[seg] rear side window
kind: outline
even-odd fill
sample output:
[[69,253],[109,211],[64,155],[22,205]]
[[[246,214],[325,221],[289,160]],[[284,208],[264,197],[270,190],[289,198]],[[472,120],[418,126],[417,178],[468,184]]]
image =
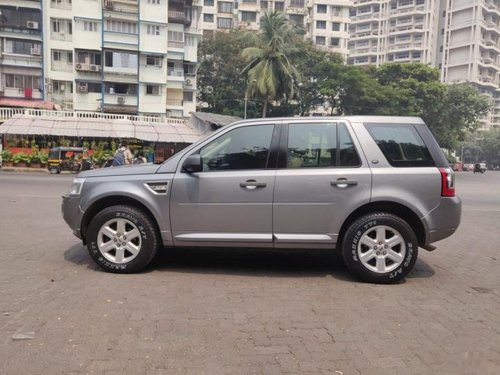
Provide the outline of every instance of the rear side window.
[[289,124],[288,132],[287,168],[314,168],[337,167],[356,167],[361,165],[360,160],[355,148],[352,140],[344,124],[328,123],[319,123],[315,124],[307,123],[305,124]]
[[392,167],[421,167],[436,166],[428,149],[413,125],[365,124],[368,131]]

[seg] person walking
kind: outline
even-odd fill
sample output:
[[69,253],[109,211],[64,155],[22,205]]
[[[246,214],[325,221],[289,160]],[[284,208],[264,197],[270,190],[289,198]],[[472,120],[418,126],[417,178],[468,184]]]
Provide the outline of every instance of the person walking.
[[133,158],[133,156],[130,150],[129,150],[127,141],[122,141],[114,156],[114,158],[112,166],[116,166],[127,165],[132,164]]

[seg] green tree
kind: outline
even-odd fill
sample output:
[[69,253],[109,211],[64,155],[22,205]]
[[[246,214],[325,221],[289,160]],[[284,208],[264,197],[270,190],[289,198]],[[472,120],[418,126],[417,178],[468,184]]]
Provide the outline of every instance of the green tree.
[[478,144],[486,161],[490,164],[500,166],[500,129],[493,129],[488,131],[480,133],[480,137]]
[[468,84],[456,84],[445,87],[447,88],[445,97],[439,105],[440,112],[434,118],[429,121],[429,125],[434,133],[441,146],[450,149],[456,149],[459,141],[464,140],[467,133],[477,130],[479,118],[487,114],[491,108],[492,103],[487,97],[481,96],[475,88]]
[[259,94],[263,99],[262,117],[266,117],[268,105],[272,100],[290,99],[294,97],[294,91],[299,79],[299,73],[289,60],[289,56],[294,50],[293,42],[297,32],[289,23],[282,13],[278,12],[267,13],[261,20],[261,24],[256,46],[245,48],[241,55],[249,62],[242,72],[247,75],[248,81],[247,93],[252,97]]
[[[240,73],[247,64],[241,55],[241,51],[250,45],[248,40],[241,31],[231,31],[229,32],[217,32],[210,36],[205,36],[200,44],[198,50],[200,65],[197,72],[198,100],[204,111],[243,117],[245,93],[245,79]],[[254,102],[250,101],[248,111],[256,117],[258,112]]]

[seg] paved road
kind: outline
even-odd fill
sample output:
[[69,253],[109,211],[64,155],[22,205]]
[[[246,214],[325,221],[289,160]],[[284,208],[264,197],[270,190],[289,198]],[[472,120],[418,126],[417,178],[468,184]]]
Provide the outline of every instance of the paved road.
[[[458,190],[464,201],[463,223],[456,235],[442,242],[434,253],[422,251],[415,269],[403,284],[390,286],[365,284],[355,281],[334,258],[324,253],[206,250],[175,251],[159,256],[147,272],[135,275],[113,275],[98,271],[82,246],[62,221],[60,213],[60,197],[68,188],[71,176],[55,176],[0,172],[0,374],[295,374],[467,374],[498,375],[500,369],[500,172],[482,175],[458,174]],[[32,339],[14,340],[16,334],[34,335]]]

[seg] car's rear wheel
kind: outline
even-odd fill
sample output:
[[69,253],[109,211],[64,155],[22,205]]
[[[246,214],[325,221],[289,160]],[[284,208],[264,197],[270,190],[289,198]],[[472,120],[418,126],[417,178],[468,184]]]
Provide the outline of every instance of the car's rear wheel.
[[153,220],[143,211],[134,207],[120,205],[109,207],[101,211],[91,220],[87,233],[87,245],[90,255],[98,265],[106,271],[116,273],[132,273],[140,271],[149,264],[155,255],[160,243],[160,238]]
[[412,270],[418,255],[418,241],[411,227],[400,217],[387,213],[373,213],[362,216],[349,226],[344,237],[342,248],[342,255],[348,268],[363,280],[376,283],[394,283],[405,277]]

